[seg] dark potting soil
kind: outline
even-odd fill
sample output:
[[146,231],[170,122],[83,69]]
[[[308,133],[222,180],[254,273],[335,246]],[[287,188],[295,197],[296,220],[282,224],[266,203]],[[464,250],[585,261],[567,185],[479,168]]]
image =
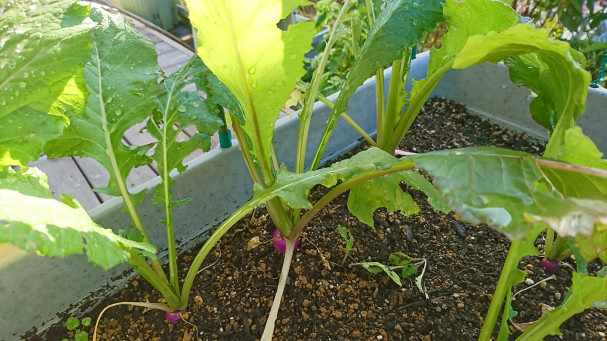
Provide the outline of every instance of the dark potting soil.
[[[453,216],[434,212],[427,202],[424,194],[403,185],[421,207],[420,214],[408,217],[379,210],[375,214],[375,229],[362,224],[347,211],[345,194],[340,197],[313,219],[303,234],[301,244],[296,251],[275,328],[274,340],[477,340],[509,246],[507,238],[483,225],[473,226],[454,220]],[[173,325],[164,320],[164,312],[126,306],[113,307],[104,314],[98,332],[101,340],[253,340],[260,338],[274,296],[283,257],[274,250],[271,239],[275,227],[263,208],[239,221],[222,239],[204,263],[192,289],[186,320]],[[426,104],[400,147],[406,151],[419,152],[479,145],[491,145],[541,154],[544,145],[519,133],[514,133],[467,113],[463,104],[432,98]],[[513,322],[520,323],[538,320],[543,304],[554,307],[561,302],[570,283],[574,260],[568,259],[556,274],[556,279],[549,280],[518,294],[513,304],[518,313]],[[427,266],[423,280],[429,298],[418,290],[412,278],[404,280],[401,288],[383,274],[373,275],[354,263],[369,261],[387,262],[392,252],[403,252],[412,257],[427,259]],[[576,315],[561,326],[562,340],[607,340],[607,312],[594,309]],[[144,280],[138,276],[131,279],[123,290],[96,307],[90,315],[94,320],[106,305],[122,301],[162,302],[159,294]],[[541,257],[525,258],[519,265],[534,283],[552,276],[540,266]],[[29,333],[24,340],[60,340],[69,336],[64,317],[62,326],[54,326],[42,337]],[[344,264],[345,242],[336,229],[338,225],[347,226],[354,236],[354,246]],[[197,248],[184,253],[179,261],[183,269],[194,259]],[[326,190],[318,187],[311,194],[311,202],[318,200]],[[594,262],[588,266],[591,273],[600,270],[600,263]],[[511,338],[521,333],[511,324]],[[530,286],[530,282],[515,287],[516,292]],[[543,246],[540,238],[538,248]]]

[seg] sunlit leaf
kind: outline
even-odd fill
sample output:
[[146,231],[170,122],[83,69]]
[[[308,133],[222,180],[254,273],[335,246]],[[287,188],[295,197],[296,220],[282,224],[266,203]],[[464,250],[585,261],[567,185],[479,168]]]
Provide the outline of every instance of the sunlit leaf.
[[431,75],[458,55],[466,43],[469,37],[477,35],[481,37],[485,35],[489,32],[500,32],[516,24],[518,20],[518,16],[509,5],[497,1],[475,0],[467,0],[462,2],[455,0],[447,0],[443,7],[444,16],[448,26],[448,32],[443,36],[441,49],[432,49],[430,62],[428,68],[428,75]]
[[93,222],[86,212],[72,196],[62,195],[63,203],[54,199],[48,187],[46,176],[36,168],[24,168],[17,173],[10,168],[0,172],[0,243],[10,243],[26,251],[34,251],[41,255],[65,257],[69,255],[85,253],[90,261],[106,269],[127,261],[130,256],[129,250],[143,251],[150,255],[155,254],[155,248],[149,244],[131,241],[114,234],[111,230],[102,228]]
[[287,31],[281,31],[276,25],[280,19],[285,18],[295,7],[308,4],[302,0],[262,0],[211,0],[201,1],[187,0],[190,19],[198,34],[198,54],[204,62],[230,91],[239,102],[244,112],[243,128],[250,140],[253,155],[266,163],[271,155],[271,145],[275,122],[281,109],[290,96],[295,84],[305,73],[303,66],[304,54],[312,49],[311,42],[315,31],[313,22],[303,23],[289,26]]
[[0,78],[0,166],[23,165],[40,157],[44,145],[47,141],[61,134],[63,128],[69,124],[69,117],[83,113],[87,95],[82,70],[89,57],[93,39],[94,24],[88,17],[88,7],[77,3],[73,0],[59,0],[21,1],[3,1],[0,7]]
[[[122,141],[125,132],[134,125],[142,122],[148,117],[155,106],[155,96],[161,91],[156,81],[160,75],[157,59],[157,55],[152,42],[138,33],[129,20],[118,14],[112,14],[94,7],[91,11],[91,18],[99,24],[99,28],[95,31],[95,38],[90,59],[84,70],[87,89],[90,93],[84,114],[80,115],[70,116],[71,125],[65,129],[63,135],[46,144],[45,151],[50,158],[76,155],[95,159],[109,171],[110,178],[107,186],[94,189],[99,192],[115,196],[122,195],[130,196],[126,190],[126,178],[132,169],[149,163],[152,161],[146,154],[151,145],[127,147]],[[133,196],[131,200],[136,203],[143,199],[143,195]]]

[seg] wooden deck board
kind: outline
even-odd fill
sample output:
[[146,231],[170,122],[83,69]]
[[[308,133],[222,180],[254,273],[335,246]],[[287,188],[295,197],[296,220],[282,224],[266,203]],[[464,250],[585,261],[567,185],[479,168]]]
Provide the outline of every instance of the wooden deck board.
[[159,64],[161,68],[166,74],[170,74],[187,63],[191,57],[191,55],[187,55],[180,51],[173,50],[159,56]]
[[[74,160],[78,166],[92,188],[107,186],[109,179],[109,174],[107,170],[95,160],[90,158],[86,158],[74,157]],[[97,193],[96,196],[103,202],[104,202],[114,197],[101,193]]]
[[47,159],[45,155],[37,161],[27,165],[31,167],[36,167],[45,173],[49,179],[49,187],[53,195],[60,201],[61,194],[68,194],[74,196],[87,211],[100,204],[100,201],[94,193],[90,190],[90,186],[75,162],[71,157],[55,159]]

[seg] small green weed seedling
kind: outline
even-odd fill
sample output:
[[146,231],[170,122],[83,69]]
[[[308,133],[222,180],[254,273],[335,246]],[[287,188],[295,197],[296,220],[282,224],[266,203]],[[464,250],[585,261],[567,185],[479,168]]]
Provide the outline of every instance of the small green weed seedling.
[[89,341],[89,334],[85,331],[79,328],[80,326],[85,327],[89,327],[92,321],[90,317],[84,317],[81,321],[75,317],[69,317],[66,322],[66,326],[67,330],[73,332],[73,338],[66,338],[61,341]]
[[346,245],[345,252],[344,256],[342,260],[342,265],[343,265],[353,247],[354,242],[354,238],[351,232],[348,228],[338,224],[337,229],[341,237],[345,239]]
[[402,286],[401,279],[405,279],[410,277],[416,273],[419,267],[423,265],[423,267],[420,275],[416,276],[415,283],[419,290],[428,298],[427,293],[423,285],[422,280],[426,270],[427,260],[423,258],[413,258],[401,252],[396,252],[389,255],[389,263],[392,265],[385,265],[379,262],[374,261],[370,262],[353,263],[351,266],[359,265],[371,273],[375,274],[384,273],[395,283],[400,286]]

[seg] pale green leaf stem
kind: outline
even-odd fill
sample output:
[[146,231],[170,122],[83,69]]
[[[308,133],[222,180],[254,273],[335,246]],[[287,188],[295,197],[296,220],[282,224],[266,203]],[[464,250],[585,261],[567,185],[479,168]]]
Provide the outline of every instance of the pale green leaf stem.
[[[179,292],[179,283],[172,211],[172,207],[184,204],[188,199],[173,202],[171,188],[174,182],[169,173],[175,169],[181,173],[188,168],[182,163],[185,158],[197,149],[209,150],[211,136],[223,123],[219,118],[210,114],[206,105],[199,97],[197,91],[183,91],[184,87],[190,83],[188,75],[195,74],[201,79],[201,73],[208,72],[208,70],[199,58],[195,57],[185,66],[161,82],[163,93],[158,96],[155,114],[148,122],[147,127],[149,133],[158,141],[152,158],[156,161],[158,171],[162,181],[156,188],[153,203],[164,207],[165,215],[164,223],[166,230],[169,265],[169,281],[175,292]],[[199,131],[185,142],[176,141],[180,132],[191,125],[195,125]]]
[[[320,94],[319,89],[326,65],[328,61],[331,50],[339,35],[336,32],[342,24],[343,16],[349,9],[351,0],[346,0],[343,4],[341,9],[333,25],[321,59],[313,76],[306,97],[304,105],[299,115],[300,125],[298,133],[296,158],[295,163],[295,172],[304,172],[305,160],[308,134],[311,121],[313,108],[317,98]],[[300,212],[297,212],[296,218]]]

